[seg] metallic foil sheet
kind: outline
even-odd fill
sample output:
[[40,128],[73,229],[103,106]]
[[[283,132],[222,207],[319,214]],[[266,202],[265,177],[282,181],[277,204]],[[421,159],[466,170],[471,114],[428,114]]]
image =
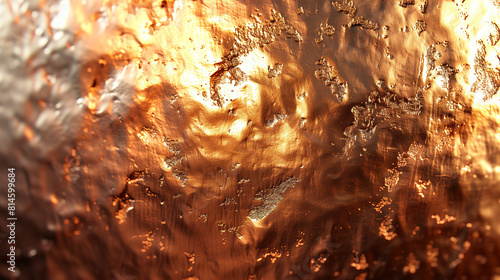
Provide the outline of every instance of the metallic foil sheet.
[[[8,0],[0,2],[0,90],[0,168],[1,279],[174,279],[500,279],[500,103],[498,95],[500,84],[500,2],[496,0],[309,1],[177,0],[148,1],[144,0]],[[16,168],[16,273],[7,270],[7,168]]]

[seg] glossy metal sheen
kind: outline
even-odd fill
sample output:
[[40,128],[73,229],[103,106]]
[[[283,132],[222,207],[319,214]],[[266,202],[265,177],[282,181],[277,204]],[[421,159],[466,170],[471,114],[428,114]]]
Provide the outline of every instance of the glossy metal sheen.
[[35,1],[8,0],[0,2],[0,125],[0,179],[1,209],[7,209],[7,168],[16,167],[17,220],[17,273],[7,271],[6,212],[1,210],[1,275],[3,279],[483,279],[500,279],[500,73],[500,2],[495,0],[314,1],[174,0],[152,1],[85,0]]

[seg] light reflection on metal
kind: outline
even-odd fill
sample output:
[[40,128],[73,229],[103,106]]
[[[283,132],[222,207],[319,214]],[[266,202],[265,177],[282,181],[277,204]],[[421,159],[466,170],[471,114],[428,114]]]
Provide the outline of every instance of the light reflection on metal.
[[15,166],[19,171],[19,218],[20,278],[53,278],[76,275],[83,279],[113,279],[121,271],[140,279],[326,279],[479,278],[493,279],[500,275],[500,203],[500,98],[500,17],[498,1],[303,1],[235,1],[231,0],[93,1],[65,1],[36,3],[13,1],[0,3],[5,18],[0,23],[1,60],[0,122],[8,129],[0,134],[1,168]]

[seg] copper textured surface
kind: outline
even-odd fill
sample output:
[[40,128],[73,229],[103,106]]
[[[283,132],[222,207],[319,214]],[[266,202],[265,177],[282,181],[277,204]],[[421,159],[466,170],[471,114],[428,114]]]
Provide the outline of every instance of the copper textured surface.
[[[0,155],[1,257],[0,274],[2,279],[423,279],[500,279],[500,97],[500,2],[493,0],[312,1],[174,0],[152,1],[85,0],[35,1],[8,0],[0,2],[0,88]],[[8,270],[7,186],[7,168],[16,168],[16,273]]]

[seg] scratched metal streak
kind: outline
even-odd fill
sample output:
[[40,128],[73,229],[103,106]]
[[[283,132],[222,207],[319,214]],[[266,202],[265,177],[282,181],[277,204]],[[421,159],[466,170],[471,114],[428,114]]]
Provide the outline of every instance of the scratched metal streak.
[[[33,1],[9,0],[0,2],[0,125],[1,209],[7,209],[7,168],[16,167],[17,239],[17,273],[8,272],[6,261],[0,262],[1,279],[192,279],[500,279],[500,43],[500,2],[496,0],[309,1],[179,0],[148,1],[88,0]],[[6,260],[6,214],[1,210],[0,259]]]

